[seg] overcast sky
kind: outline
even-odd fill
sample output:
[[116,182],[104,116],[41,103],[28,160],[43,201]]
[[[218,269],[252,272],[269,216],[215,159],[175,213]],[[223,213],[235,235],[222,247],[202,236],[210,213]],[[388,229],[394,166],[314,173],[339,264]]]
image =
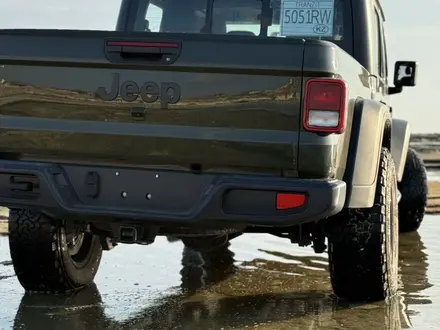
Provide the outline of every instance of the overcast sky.
[[[417,60],[419,64],[418,86],[404,89],[403,93],[392,97],[392,103],[395,116],[409,120],[411,124],[413,132],[440,132],[440,106],[437,102],[437,97],[440,93],[437,77],[440,73],[440,59],[438,59],[440,50],[440,21],[437,16],[440,11],[440,0],[423,0],[421,6],[416,6],[414,0],[385,0],[383,5],[387,19],[386,26],[389,56],[390,76],[393,72],[394,62],[398,60]],[[116,22],[119,8],[120,0],[0,0],[0,28],[69,28],[113,30]]]

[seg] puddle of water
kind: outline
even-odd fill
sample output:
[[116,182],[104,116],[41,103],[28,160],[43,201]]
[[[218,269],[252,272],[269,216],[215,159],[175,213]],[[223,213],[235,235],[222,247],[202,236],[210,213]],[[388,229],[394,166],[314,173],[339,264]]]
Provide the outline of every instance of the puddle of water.
[[[303,248],[290,244],[288,240],[262,234],[244,235],[232,241],[231,246],[213,256],[186,254],[182,257],[183,245],[179,242],[171,244],[161,237],[151,246],[122,245],[104,255],[103,262],[96,278],[96,285],[71,295],[41,295],[23,296],[23,291],[15,277],[0,280],[0,329],[147,329],[204,329],[298,329],[401,329],[413,327],[417,329],[435,329],[440,321],[438,310],[440,306],[440,229],[438,216],[427,216],[419,232],[401,235],[401,261],[402,293],[388,304],[383,303],[351,305],[338,302],[332,295],[327,266],[327,254],[314,254],[311,248]],[[0,238],[0,263],[0,278],[13,275],[6,238]]]

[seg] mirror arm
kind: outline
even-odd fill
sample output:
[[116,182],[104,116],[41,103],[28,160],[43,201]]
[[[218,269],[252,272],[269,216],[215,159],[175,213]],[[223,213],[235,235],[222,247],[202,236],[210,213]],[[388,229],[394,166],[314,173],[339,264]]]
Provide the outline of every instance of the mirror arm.
[[388,87],[388,94],[391,95],[401,93],[403,91],[403,87],[401,86],[396,86],[392,87]]

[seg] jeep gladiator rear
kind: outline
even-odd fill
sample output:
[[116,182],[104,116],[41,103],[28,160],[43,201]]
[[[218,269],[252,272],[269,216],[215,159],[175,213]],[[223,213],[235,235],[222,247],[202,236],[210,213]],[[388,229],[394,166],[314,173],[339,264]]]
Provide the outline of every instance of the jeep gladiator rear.
[[[301,100],[303,55],[305,50],[304,41],[270,39],[263,43],[249,39],[198,40],[192,36],[167,35],[149,38],[114,36],[110,33],[90,35],[90,33],[5,31],[0,33],[0,44],[9,45],[2,50],[2,98],[0,108],[2,116],[0,149],[18,161],[8,163],[8,169],[1,177],[3,188],[15,190],[13,194],[3,191],[4,202],[34,205],[77,217],[97,215],[115,218],[135,218],[143,220],[158,220],[186,225],[201,221],[208,226],[210,219],[244,224],[289,225],[322,218],[342,208],[346,185],[336,180],[337,154],[331,149],[344,139],[333,139],[325,144],[325,138],[300,133],[302,126]],[[274,203],[276,192],[307,192],[309,202],[316,206],[311,209],[277,211]],[[35,175],[40,187],[31,199],[21,197],[20,188],[26,181],[24,174]],[[314,156],[298,160],[300,137],[305,139]],[[168,52],[177,52],[171,64],[151,62],[150,55],[168,56]],[[302,170],[321,180],[306,182],[297,179]],[[40,48],[20,53],[21,45],[37,42]],[[126,46],[129,53],[140,57],[124,59]],[[11,171],[19,175],[8,186]],[[263,57],[248,58],[251,53],[265,53]],[[32,168],[24,172],[15,167],[25,165]],[[72,182],[63,193],[63,182]],[[227,58],[222,49],[235,54]]]
[[[315,251],[323,253],[325,236],[336,237],[332,217],[354,208],[370,209],[381,195],[378,178],[392,162],[387,154],[381,156],[381,150],[389,143],[387,129],[391,119],[388,107],[372,98],[371,73],[354,58],[352,16],[354,7],[352,1],[332,0],[296,1],[214,0],[122,0],[116,31],[0,29],[0,156],[0,203],[11,208],[10,223],[11,255],[20,281],[26,290],[62,291],[82,286],[93,280],[103,250],[109,250],[119,242],[150,244],[157,235],[178,236],[187,246],[214,245],[246,232],[266,232],[288,238],[302,245],[314,244]],[[36,260],[45,255],[44,274],[35,277],[35,264],[22,262],[32,254]],[[30,236],[24,227],[38,226]]]

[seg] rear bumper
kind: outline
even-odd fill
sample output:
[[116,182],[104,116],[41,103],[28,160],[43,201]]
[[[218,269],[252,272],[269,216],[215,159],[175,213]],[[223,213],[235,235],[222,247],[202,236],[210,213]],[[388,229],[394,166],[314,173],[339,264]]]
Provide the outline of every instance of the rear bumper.
[[[22,161],[0,161],[0,204],[7,207],[35,207],[60,217],[92,220],[149,222],[161,225],[196,226],[207,227],[248,225],[263,226],[288,226],[318,220],[338,213],[344,205],[346,193],[346,186],[344,182],[335,180],[306,180],[243,175],[195,174],[184,172],[86,166],[50,164]],[[295,209],[283,210],[276,210],[276,192],[293,192],[306,194],[306,204]]]

